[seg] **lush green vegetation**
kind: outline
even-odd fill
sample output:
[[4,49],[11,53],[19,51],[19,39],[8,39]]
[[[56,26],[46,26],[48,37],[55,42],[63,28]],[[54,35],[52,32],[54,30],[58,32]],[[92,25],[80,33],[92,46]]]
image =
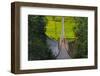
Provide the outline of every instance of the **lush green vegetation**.
[[29,15],[28,18],[28,60],[44,60],[51,59],[55,59],[55,58],[52,54],[51,50],[49,48],[48,50],[48,46],[46,42],[45,30],[44,26],[45,28],[46,23],[44,17],[45,16],[37,16]]
[[[59,40],[60,36],[61,36],[62,28],[62,17],[60,16],[46,16],[47,21],[46,28],[46,35],[51,38],[55,40]],[[64,18],[65,23],[64,21],[64,26],[65,38],[67,38],[69,40],[74,40],[76,38],[75,33],[73,30],[73,29],[75,26],[75,22],[74,17],[64,17],[65,19]]]
[[75,32],[77,37],[76,43],[75,47],[76,46],[74,49],[74,52],[73,57],[76,58],[87,58],[88,57],[87,53],[88,55],[88,26],[87,28],[88,22],[88,18],[86,17],[76,17],[75,19],[76,23],[76,27],[74,29]]

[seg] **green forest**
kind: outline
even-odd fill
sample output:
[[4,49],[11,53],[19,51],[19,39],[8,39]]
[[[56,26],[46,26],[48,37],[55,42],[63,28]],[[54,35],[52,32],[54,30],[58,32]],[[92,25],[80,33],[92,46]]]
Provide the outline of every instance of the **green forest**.
[[[60,34],[61,36],[62,26],[62,17],[60,16],[55,17],[54,15],[54,17],[50,16],[46,16],[47,21],[46,28],[46,35],[49,36],[49,37],[54,39],[55,40],[59,40]],[[75,21],[73,17],[63,17],[65,18],[64,23],[65,26],[64,27],[65,32],[64,30],[65,34],[65,38],[68,38],[70,41],[70,39],[73,40],[76,38],[75,34],[73,30],[73,29],[75,26]]]
[[[48,46],[46,41],[48,37],[49,38],[53,40],[58,41],[59,41],[61,33],[62,23],[62,16],[50,16],[34,15],[28,15],[28,60],[45,60],[56,59],[56,58],[52,53],[51,49],[49,49],[49,46]],[[77,17],[69,16],[65,16],[64,19],[65,19],[64,22],[64,31],[65,35],[64,36],[68,41],[69,46],[70,50],[68,52],[72,59],[81,58],[87,58],[88,52],[88,47],[87,49],[88,45],[87,46],[88,42],[88,18],[86,17]]]

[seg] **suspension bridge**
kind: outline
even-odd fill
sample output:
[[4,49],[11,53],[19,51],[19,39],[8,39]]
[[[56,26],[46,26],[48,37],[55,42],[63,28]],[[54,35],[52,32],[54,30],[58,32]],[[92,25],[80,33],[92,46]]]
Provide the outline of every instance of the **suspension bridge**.
[[68,43],[68,42],[65,37],[64,34],[65,36],[64,27],[64,17],[62,17],[62,26],[61,35],[59,41],[54,40],[49,38],[47,38],[47,42],[49,46],[49,47],[51,50],[53,54],[54,56],[55,54],[56,59],[70,59],[71,58],[68,53],[69,48]]

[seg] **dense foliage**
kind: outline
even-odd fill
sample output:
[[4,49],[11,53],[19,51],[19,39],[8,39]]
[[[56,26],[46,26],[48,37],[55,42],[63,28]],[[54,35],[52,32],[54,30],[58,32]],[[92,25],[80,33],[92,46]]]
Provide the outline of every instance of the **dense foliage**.
[[46,17],[42,16],[37,16],[29,15],[28,18],[28,60],[41,60],[54,59],[55,58],[52,54],[51,50],[47,48],[49,47],[48,46],[46,42],[45,27],[46,23],[44,18]]
[[[46,32],[45,32],[47,36],[54,40],[57,40],[58,41],[61,36],[62,28],[62,16],[45,16],[47,20],[46,28]],[[65,35],[63,36],[69,40],[67,41],[71,40],[71,41],[75,39],[75,34],[73,30],[73,29],[75,26],[75,21],[73,17],[69,16],[65,17],[64,18],[64,29]]]
[[88,36],[87,38],[88,34],[88,26],[87,28],[88,24],[88,21],[87,23],[88,19],[87,17],[76,17],[75,19],[76,23],[76,27],[74,28],[77,38],[75,46],[76,46],[74,49],[74,53],[73,57],[76,58],[86,58],[88,55],[87,56],[88,52]]

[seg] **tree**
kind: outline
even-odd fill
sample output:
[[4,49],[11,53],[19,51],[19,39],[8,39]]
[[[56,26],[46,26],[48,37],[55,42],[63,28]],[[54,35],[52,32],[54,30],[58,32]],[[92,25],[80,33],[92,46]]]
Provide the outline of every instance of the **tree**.
[[77,39],[76,42],[76,47],[74,51],[75,51],[74,54],[74,58],[87,58],[88,50],[87,46],[88,48],[88,39],[87,38],[88,34],[87,36],[88,30],[88,26],[87,28],[88,21],[87,23],[88,19],[87,17],[77,17],[75,18],[76,24],[76,28],[75,26],[74,30],[76,34]]
[[55,58],[52,53],[50,49],[49,49],[47,44],[46,41],[45,28],[46,22],[45,21],[45,17],[43,16],[37,16],[29,15],[28,18],[28,60],[41,60],[54,59]]

